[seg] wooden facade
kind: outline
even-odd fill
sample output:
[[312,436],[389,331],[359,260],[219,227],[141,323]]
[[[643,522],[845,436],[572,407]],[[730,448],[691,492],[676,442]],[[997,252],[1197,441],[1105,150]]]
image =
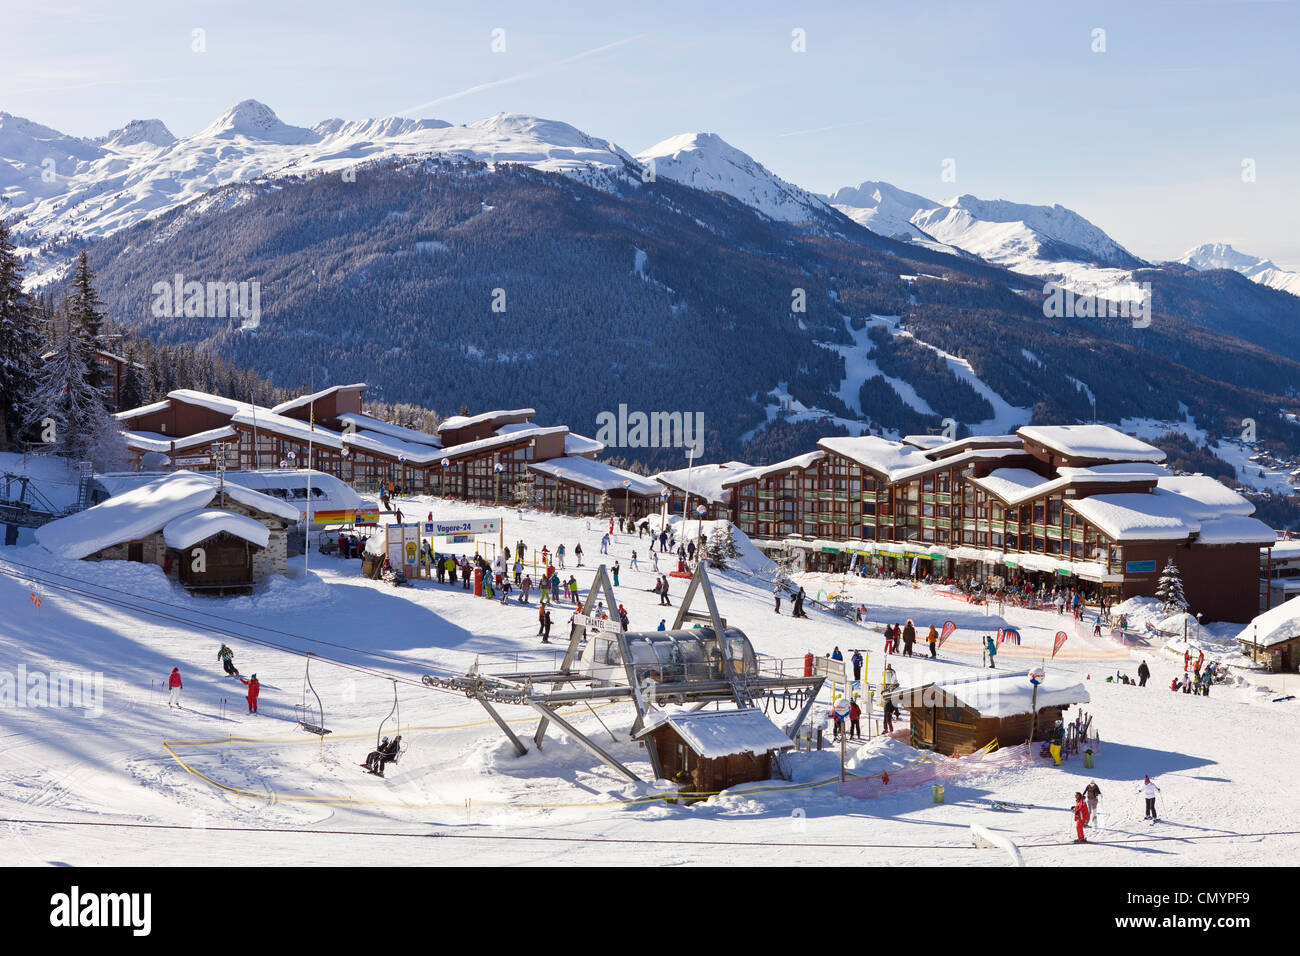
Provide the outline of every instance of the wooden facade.
[[241,538],[223,531],[195,544],[193,548],[202,548],[204,555],[204,568],[197,571],[187,552],[173,550],[180,583],[190,590],[247,590],[254,584],[254,555],[263,549]]
[[749,752],[715,757],[704,757],[695,752],[670,724],[665,723],[645,734],[647,745],[655,747],[664,777],[695,793],[715,793],[739,784],[771,779],[772,751],[756,754]]
[[[975,752],[996,740],[1001,747],[1027,743],[1034,717],[1030,712],[1003,717],[986,717],[954,701],[952,706],[925,706],[909,709],[913,746],[947,755],[967,755]],[[1067,709],[1069,705],[1039,708],[1035,736],[1041,739]]]

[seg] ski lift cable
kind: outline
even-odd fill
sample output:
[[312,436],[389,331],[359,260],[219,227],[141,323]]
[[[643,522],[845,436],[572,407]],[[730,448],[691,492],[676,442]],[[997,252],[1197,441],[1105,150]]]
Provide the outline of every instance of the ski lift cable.
[[[402,658],[308,636],[181,605],[102,584],[17,562],[7,558],[0,558],[0,565],[7,564],[31,573],[27,574],[8,572],[13,576],[21,577],[49,586],[56,586],[53,582],[42,580],[38,575],[45,575],[108,591],[182,611],[188,616],[198,615],[227,623],[280,635],[315,644],[347,650],[375,658],[409,666],[410,661]],[[459,676],[459,672],[450,669],[422,663],[421,667],[425,670],[443,671],[449,675]],[[236,633],[230,634],[235,637],[255,641],[257,639]],[[330,659],[315,655],[322,660]],[[99,597],[93,594],[87,594],[92,597]]]

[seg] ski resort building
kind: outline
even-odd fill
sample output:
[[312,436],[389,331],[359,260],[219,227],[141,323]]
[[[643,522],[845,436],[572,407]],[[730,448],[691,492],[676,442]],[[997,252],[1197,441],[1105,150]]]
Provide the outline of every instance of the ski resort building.
[[527,467],[534,480],[534,500],[537,506],[557,513],[581,515],[596,514],[602,496],[607,494],[616,514],[644,514],[659,507],[663,486],[651,479],[591,458],[576,456],[566,456],[545,461],[530,463]]
[[77,560],[119,560],[159,565],[169,577],[192,590],[218,591],[247,590],[274,574],[285,574],[287,557],[287,529],[298,521],[299,509],[284,501],[210,475],[183,470],[146,480],[92,507],[41,526],[36,532],[36,542],[57,556]]
[[1272,546],[1276,533],[1252,516],[1254,504],[1210,477],[1173,475],[1164,466],[1160,449],[1103,425],[1025,426],[1014,435],[980,436],[937,444],[932,438],[892,441],[872,436],[824,438],[816,451],[769,466],[740,470],[718,480],[737,526],[766,550],[797,549],[810,569],[841,570],[862,565],[887,572],[959,580],[976,579],[1004,583],[1047,581],[1123,598],[1152,595],[1166,561],[1173,560],[1180,570],[1192,609],[1212,620],[1249,620],[1260,607],[1260,549]]
[[733,495],[730,481],[750,470],[751,466],[741,462],[732,461],[724,464],[700,464],[683,469],[661,472],[653,477],[670,493],[667,502],[670,514],[681,514],[689,507],[689,518],[698,518],[697,508],[702,505],[706,508],[705,520],[734,519]]
[[[479,501],[514,501],[516,482],[535,480],[528,466],[537,462],[559,461],[581,471],[578,459],[592,459],[605,445],[572,432],[565,426],[541,426],[532,421],[533,409],[502,410],[446,419],[433,435],[378,420],[362,412],[364,383],[327,388],[269,408],[188,389],[172,390],[163,401],[116,414],[129,448],[138,463],[148,452],[169,456],[172,465],[202,470],[215,469],[222,458],[226,468],[254,472],[266,469],[314,468],[360,489],[374,490],[389,480],[404,490]],[[573,507],[591,507],[588,496],[556,493]]]
[[793,745],[793,741],[760,710],[752,708],[709,710],[669,707],[653,713],[636,737],[655,749],[663,777],[686,787],[690,794],[713,794],[738,784],[771,779],[774,754]]
[[1257,616],[1237,635],[1236,640],[1242,647],[1242,652],[1258,663],[1263,664],[1272,672],[1290,673],[1300,671],[1300,595]]
[[974,753],[994,741],[1003,747],[1028,742],[1031,734],[1040,740],[1070,706],[1090,702],[1090,696],[1082,683],[1054,687],[1046,681],[1038,687],[1036,699],[1028,672],[977,677],[922,685],[893,692],[888,696],[909,712],[913,746],[936,751],[945,755]]

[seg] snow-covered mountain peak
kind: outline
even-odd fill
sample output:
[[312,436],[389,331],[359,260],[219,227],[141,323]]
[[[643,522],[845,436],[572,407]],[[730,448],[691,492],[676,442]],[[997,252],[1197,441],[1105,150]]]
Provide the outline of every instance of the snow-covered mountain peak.
[[1225,243],[1205,243],[1190,250],[1176,261],[1201,271],[1225,269],[1237,272],[1257,283],[1300,296],[1300,273],[1282,269],[1269,259],[1242,253]]
[[173,145],[178,140],[160,119],[131,120],[122,128],[111,131],[108,135],[95,140],[98,144],[110,149],[121,149],[145,145],[163,148]]
[[289,145],[299,145],[318,141],[318,135],[311,130],[284,124],[271,108],[256,100],[248,99],[236,104],[228,109],[209,126],[196,135],[195,139],[232,139],[241,137],[252,140]]
[[726,193],[773,219],[794,222],[818,220],[832,213],[826,202],[813,194],[778,177],[759,162],[713,133],[693,132],[672,136],[637,154],[636,159],[644,164],[653,163],[656,177],[662,177],[702,190]]

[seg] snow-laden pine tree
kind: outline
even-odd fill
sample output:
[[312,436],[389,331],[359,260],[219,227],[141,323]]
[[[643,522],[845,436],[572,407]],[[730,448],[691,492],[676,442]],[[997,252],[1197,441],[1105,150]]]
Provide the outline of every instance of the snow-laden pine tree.
[[65,321],[53,344],[52,352],[38,371],[36,387],[27,406],[27,421],[37,449],[66,458],[71,462],[89,460],[100,470],[121,468],[126,460],[125,446],[120,427],[105,405],[104,394],[89,381],[89,366],[94,364],[93,346],[89,345],[75,321]]
[[534,507],[536,502],[534,481],[521,479],[514,483],[513,495],[516,506],[520,509],[530,508]]
[[[729,558],[733,556],[728,554],[727,541],[730,537],[730,522],[725,522],[717,525],[709,535],[705,551],[710,565],[720,569],[727,569]],[[731,552],[735,551],[734,540],[731,544]]]
[[0,219],[0,451],[9,451],[16,447],[23,432],[23,424],[27,417],[26,408],[35,388],[39,364],[40,338],[37,313],[30,299],[23,290],[23,267],[15,252],[7,227]]
[[75,326],[85,340],[92,354],[87,373],[90,383],[96,388],[103,387],[102,372],[98,364],[93,359],[93,351],[99,347],[106,315],[101,301],[94,287],[94,274],[88,264],[86,253],[82,251],[65,304],[68,321]]
[[1180,572],[1171,557],[1162,571],[1155,592],[1155,596],[1162,601],[1164,612],[1168,615],[1187,611],[1188,604],[1185,596]]
[[613,517],[614,513],[612,502],[608,492],[603,492],[598,505],[597,515],[599,518],[606,519]]

